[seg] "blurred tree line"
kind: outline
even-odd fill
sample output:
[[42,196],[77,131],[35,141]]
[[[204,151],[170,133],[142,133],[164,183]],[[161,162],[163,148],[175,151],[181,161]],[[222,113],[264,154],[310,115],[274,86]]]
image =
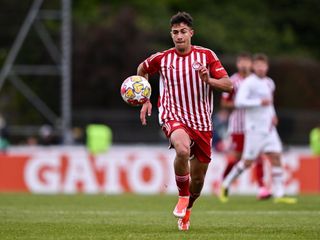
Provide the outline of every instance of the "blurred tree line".
[[[214,49],[231,75],[235,70],[235,56],[239,51],[264,52],[272,58],[270,75],[276,80],[278,88],[276,98],[277,104],[281,108],[320,109],[319,93],[320,85],[317,78],[320,74],[320,46],[318,42],[320,35],[320,27],[319,23],[320,0],[264,0],[258,1],[252,0],[232,1],[200,0],[196,1],[188,0],[156,0],[152,1],[138,0],[123,1],[119,0],[73,0],[73,7],[73,106],[74,110],[89,109],[129,109],[121,100],[119,93],[121,82],[127,77],[134,74],[139,63],[152,53],[163,50],[172,46],[169,30],[169,18],[178,11],[188,11],[194,18],[195,35],[192,43]],[[2,65],[33,0],[1,0],[0,19],[0,64]],[[43,120],[18,92],[7,82],[0,93],[0,111],[7,112],[14,123],[41,123]],[[29,76],[22,78],[59,114],[60,108],[60,80]],[[51,60],[46,52],[41,50],[41,42],[31,31],[16,62],[50,64]],[[45,26],[50,29],[53,38],[59,43],[59,21],[45,21]],[[59,8],[60,1],[46,0],[43,8]],[[152,82],[154,102],[157,96],[158,86],[155,76]]]

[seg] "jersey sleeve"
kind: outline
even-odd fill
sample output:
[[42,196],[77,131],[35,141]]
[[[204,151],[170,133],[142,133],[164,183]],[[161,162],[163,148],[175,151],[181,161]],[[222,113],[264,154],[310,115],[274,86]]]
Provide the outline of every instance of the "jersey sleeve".
[[247,78],[240,86],[236,95],[235,100],[235,106],[241,108],[245,108],[252,107],[261,106],[261,100],[257,98],[250,98],[250,89],[251,85],[249,80]]
[[218,79],[228,76],[228,74],[222,65],[220,61],[214,52],[210,50],[207,55],[208,59],[208,66],[211,78],[212,77]]
[[163,53],[159,52],[157,53],[156,53],[147,58],[143,63],[143,67],[146,72],[151,75],[159,71],[160,69],[161,60],[163,56]]

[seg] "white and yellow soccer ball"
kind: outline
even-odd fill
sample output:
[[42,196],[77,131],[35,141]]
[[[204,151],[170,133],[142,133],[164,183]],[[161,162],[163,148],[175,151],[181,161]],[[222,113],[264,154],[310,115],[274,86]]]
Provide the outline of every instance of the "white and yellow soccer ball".
[[122,97],[125,102],[132,106],[140,106],[142,105],[150,99],[151,93],[151,87],[148,81],[148,80],[141,76],[130,76],[122,83],[120,92]]

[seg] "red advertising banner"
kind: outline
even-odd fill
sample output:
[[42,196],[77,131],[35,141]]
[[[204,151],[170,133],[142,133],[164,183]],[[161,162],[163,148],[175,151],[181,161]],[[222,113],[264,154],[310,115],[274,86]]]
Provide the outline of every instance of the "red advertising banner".
[[[88,193],[99,193],[116,194],[128,192],[147,194],[168,193],[176,193],[176,189],[173,171],[173,165],[174,151],[170,151],[161,146],[113,146],[108,153],[92,156],[82,147],[31,148],[12,148],[8,154],[0,154],[0,192],[25,192],[53,194],[58,193],[65,193],[69,194],[81,192]],[[320,193],[320,157],[310,156],[295,151],[286,153],[283,158],[285,173],[285,185],[287,193],[291,194],[306,193]],[[226,162],[226,156],[214,153],[212,162],[209,167],[203,192],[207,194],[213,194],[217,191]],[[240,194],[255,194],[257,190],[253,173],[249,170],[242,175],[231,188],[231,193]],[[270,165],[266,160],[265,167],[265,180],[271,188]]]

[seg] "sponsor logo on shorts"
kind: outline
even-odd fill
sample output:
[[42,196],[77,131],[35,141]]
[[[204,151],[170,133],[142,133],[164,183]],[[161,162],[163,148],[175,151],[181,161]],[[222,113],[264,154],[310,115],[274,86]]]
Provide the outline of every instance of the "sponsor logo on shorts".
[[180,123],[176,122],[174,123],[173,123],[172,127],[176,127],[182,125]]

